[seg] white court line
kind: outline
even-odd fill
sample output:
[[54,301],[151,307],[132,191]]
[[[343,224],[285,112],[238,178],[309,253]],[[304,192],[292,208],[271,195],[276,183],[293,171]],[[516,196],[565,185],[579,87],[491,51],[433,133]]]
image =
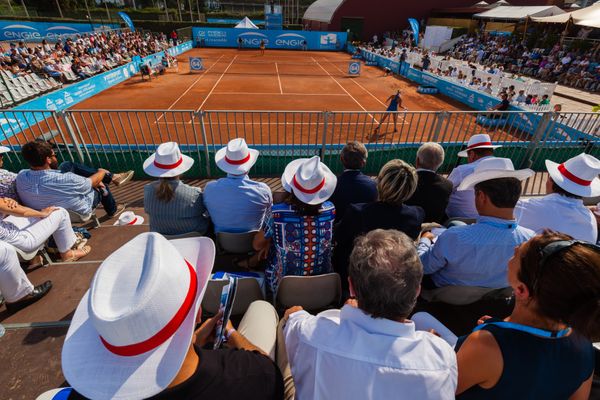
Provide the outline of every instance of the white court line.
[[[323,66],[312,57],[313,61],[322,69],[339,85],[342,90],[347,93],[347,95],[351,97],[363,110],[363,111],[368,112],[348,91],[326,70]],[[367,114],[374,120],[376,124],[379,124],[379,121],[370,113]]]
[[277,75],[279,85],[280,93],[281,94],[283,94],[282,86],[279,73],[278,66],[278,65],[276,61],[275,64]]
[[[184,96],[191,90],[194,85],[208,73],[208,71],[214,67],[224,55],[223,53],[205,72],[204,74],[203,74],[199,77],[186,89],[181,96],[180,96],[169,106],[167,110],[171,110],[174,105]],[[156,124],[164,115],[164,113],[158,117],[154,123]]]
[[[367,89],[356,81],[357,80],[353,79],[351,81],[360,87],[383,106],[387,108],[387,105],[384,103]],[[398,116],[403,119],[402,120],[401,124],[408,124],[402,115]],[[343,73],[343,71],[341,70],[334,64],[330,61],[326,61],[328,62],[334,66],[339,71]]]
[[214,91],[213,95],[277,95],[310,96],[347,96],[343,93],[334,93],[330,94],[326,93],[294,93],[286,92],[284,93],[270,92],[215,92]]
[[[237,54],[231,61],[227,67],[213,86],[211,90],[205,98],[203,102],[201,104],[195,112],[199,112],[210,96],[213,92],[216,87],[225,75],[228,70],[234,62],[238,56]],[[192,122],[190,119],[190,123]]]

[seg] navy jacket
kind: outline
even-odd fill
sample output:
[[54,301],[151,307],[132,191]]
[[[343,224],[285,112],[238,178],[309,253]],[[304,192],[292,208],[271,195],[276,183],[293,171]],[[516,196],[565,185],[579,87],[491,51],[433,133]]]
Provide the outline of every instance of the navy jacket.
[[434,172],[421,170],[417,172],[418,176],[418,183],[416,191],[406,204],[419,206],[423,208],[425,212],[425,218],[424,222],[436,222],[443,225],[447,218],[445,212],[453,187],[452,182],[440,175]]
[[377,200],[377,193],[376,182],[371,178],[358,170],[345,170],[338,178],[337,185],[333,194],[329,200],[335,205],[336,213],[336,222],[340,221],[344,215],[346,210],[350,204],[361,203],[369,203]]

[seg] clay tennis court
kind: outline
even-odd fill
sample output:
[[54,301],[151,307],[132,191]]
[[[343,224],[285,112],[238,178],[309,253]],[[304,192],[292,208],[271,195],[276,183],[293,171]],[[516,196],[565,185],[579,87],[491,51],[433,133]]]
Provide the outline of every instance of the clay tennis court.
[[[212,49],[195,49],[178,56],[178,68],[171,68],[163,75],[143,80],[139,74],[72,107],[72,123],[81,134],[81,141],[88,144],[135,145],[154,145],[169,140],[175,140],[182,144],[220,145],[235,137],[244,137],[253,145],[292,145],[337,144],[352,140],[375,143],[409,143],[429,140],[438,123],[435,111],[468,111],[468,107],[447,97],[439,95],[423,95],[416,92],[417,85],[400,77],[386,76],[380,68],[363,65],[360,77],[349,77],[347,73],[350,54],[338,52],[324,52],[267,50],[263,56],[258,50]],[[469,136],[487,130],[475,123],[475,114],[456,114],[437,127],[443,133],[433,140],[465,142]],[[403,104],[410,112],[397,114],[397,132],[394,132],[393,118],[388,118],[377,135],[373,132],[385,114],[387,98],[399,89],[402,93]],[[498,128],[492,135],[494,140],[518,140],[518,133]],[[188,60],[190,56],[203,58],[204,71],[190,72]],[[199,111],[218,111],[205,114],[201,119]],[[51,120],[40,125],[56,126]],[[336,112],[325,117],[323,111]],[[9,141],[23,141],[16,137]]]

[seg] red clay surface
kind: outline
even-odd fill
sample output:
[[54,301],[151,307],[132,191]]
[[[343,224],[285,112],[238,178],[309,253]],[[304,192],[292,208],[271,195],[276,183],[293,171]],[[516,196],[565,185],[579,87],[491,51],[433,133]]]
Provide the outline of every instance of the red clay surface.
[[[80,140],[86,143],[123,144],[156,144],[173,139],[183,144],[207,143],[218,146],[235,137],[245,137],[249,144],[319,144],[323,142],[324,123],[327,123],[326,140],[329,144],[344,143],[349,140],[384,143],[418,142],[432,139],[438,141],[465,141],[470,135],[484,131],[471,114],[453,115],[452,123],[446,120],[441,126],[443,134],[438,137],[429,137],[436,127],[435,111],[467,111],[467,107],[444,96],[421,95],[416,92],[417,85],[405,79],[385,75],[380,69],[363,65],[361,77],[348,77],[346,73],[350,59],[349,54],[330,52],[266,51],[263,56],[256,50],[218,49],[194,49],[178,57],[178,70],[171,69],[164,75],[145,81],[138,75],[75,106],[72,122],[82,134]],[[403,105],[413,113],[398,115],[398,131],[394,132],[392,118],[388,118],[378,135],[373,131],[385,114],[386,99],[398,89],[402,91]],[[205,71],[189,72],[189,56],[203,57]],[[511,133],[500,129],[492,134],[493,140],[515,140]],[[56,125],[52,120],[35,130],[34,136]],[[324,119],[322,111],[362,112],[334,115]],[[205,114],[202,122],[198,116],[201,110],[219,111]],[[146,110],[140,113],[130,113],[116,110]],[[115,110],[99,114],[95,110]],[[10,142],[23,142],[22,136]],[[253,113],[239,113],[246,110],[257,111]],[[288,111],[308,111],[299,114]]]

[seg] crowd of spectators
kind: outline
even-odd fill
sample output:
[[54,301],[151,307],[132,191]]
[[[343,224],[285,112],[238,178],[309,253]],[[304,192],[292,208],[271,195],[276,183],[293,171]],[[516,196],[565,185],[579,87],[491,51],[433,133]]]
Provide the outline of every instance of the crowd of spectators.
[[[148,398],[159,399],[197,398],[208,394],[221,398],[382,398],[401,391],[413,398],[515,398],[557,393],[559,398],[586,398],[590,392],[594,365],[592,341],[600,340],[600,252],[596,211],[585,207],[582,198],[600,196],[600,161],[584,152],[560,164],[547,159],[547,194],[541,198],[521,199],[522,182],[534,174],[530,169],[515,169],[510,159],[493,156],[496,148],[488,134],[473,135],[459,156],[467,159],[446,178],[436,172],[444,161],[444,149],[437,143],[422,144],[412,165],[400,159],[387,162],[374,180],[361,172],[369,160],[366,146],[350,141],[339,155],[345,171],[337,177],[317,156],[294,160],[284,169],[281,179],[286,195],[275,201],[269,187],[248,177],[260,154],[241,138],[232,140],[215,154],[215,163],[228,176],[209,183],[203,191],[179,180],[195,163],[173,142],[164,143],[142,164],[145,172],[158,180],[145,185],[144,202],[151,230],[126,243],[102,263],[75,314],[64,344],[62,364],[65,377],[74,388],[68,399]],[[131,180],[132,171],[117,174],[66,161],[59,166],[53,148],[43,141],[24,144],[21,154],[30,167],[16,174],[1,169],[0,289],[11,312],[41,299],[51,289],[51,281],[34,287],[19,266],[14,247],[31,252],[52,235],[63,259],[69,261],[84,257],[91,248],[73,232],[68,217],[91,212],[101,201],[110,216],[121,213],[108,188]],[[229,321],[224,330],[229,349],[206,350],[220,315],[205,320],[198,330],[200,299],[214,265],[215,247],[210,237],[213,225],[216,232],[254,232],[255,260],[244,267],[264,271],[268,296],[274,295],[284,275],[318,275],[336,271],[343,277],[344,308],[313,315],[298,306],[288,308],[278,326],[278,312],[266,301],[252,302],[237,330]],[[421,312],[410,319],[418,299],[463,301],[486,298],[508,290],[513,294],[514,310],[504,321],[484,318],[471,334],[463,337],[438,336],[428,327],[448,331],[434,316]],[[129,211],[120,216],[117,225],[138,225],[144,220]],[[169,242],[162,235],[192,234],[198,236]],[[530,370],[539,371],[535,377],[527,377]],[[150,351],[153,357],[135,357]]]
[[42,76],[51,77],[64,83],[71,81],[70,77],[72,72],[79,79],[84,79],[98,73],[104,72],[116,67],[130,62],[134,56],[144,57],[167,49],[169,45],[167,35],[137,32],[110,32],[86,33],[52,43],[44,39],[40,44],[26,43],[22,41],[9,43],[7,47],[0,43],[0,69],[8,72],[16,77],[29,73],[34,73]]

